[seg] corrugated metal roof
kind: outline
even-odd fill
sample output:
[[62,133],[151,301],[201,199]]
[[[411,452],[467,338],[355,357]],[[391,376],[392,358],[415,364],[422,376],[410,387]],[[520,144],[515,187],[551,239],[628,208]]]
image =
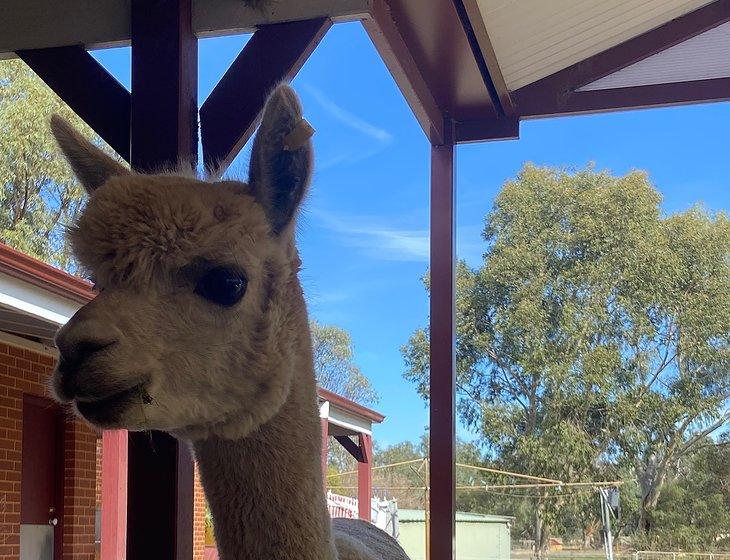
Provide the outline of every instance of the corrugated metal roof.
[[[456,512],[456,522],[479,523],[499,523],[506,524],[514,521],[514,517],[464,512]],[[403,509],[398,509],[398,521],[402,523],[425,522],[425,510]]]
[[709,0],[580,0],[477,0],[498,61],[509,89],[514,90],[556,72],[709,3]]
[[730,77],[730,21],[699,35],[587,85],[578,90],[583,91],[656,84],[683,82],[697,80]]

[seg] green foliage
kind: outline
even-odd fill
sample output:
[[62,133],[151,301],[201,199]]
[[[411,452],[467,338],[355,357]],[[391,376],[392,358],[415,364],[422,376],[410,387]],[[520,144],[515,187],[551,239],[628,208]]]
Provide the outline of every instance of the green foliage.
[[667,550],[691,550],[704,551],[720,549],[730,550],[730,541],[727,537],[727,532],[730,525],[730,440],[726,439],[723,443],[717,444],[710,440],[705,441],[679,466],[677,476],[667,483],[654,510],[650,514],[649,519],[650,531],[645,537],[644,547]]
[[354,362],[354,352],[351,338],[348,332],[336,326],[321,325],[315,321],[311,321],[310,326],[312,337],[315,373],[320,386],[359,403],[369,405],[377,403],[379,398],[368,379]]
[[[320,324],[311,320],[310,325],[312,340],[315,372],[319,386],[334,392],[347,398],[365,405],[372,405],[378,402],[379,398],[371,383],[354,362],[354,350],[350,334],[340,327]],[[333,440],[329,446],[328,463],[332,473],[352,471],[356,468],[356,460],[342,447]],[[347,482],[335,477],[330,477],[329,481],[334,492],[349,494],[347,489],[340,488]]]
[[59,154],[48,125],[51,114],[58,113],[72,123],[76,128],[99,144],[99,140],[93,133],[25,64],[18,60],[0,61],[0,241],[35,257],[65,269],[74,269],[71,257],[63,238],[63,226],[73,221],[83,202],[84,192]]
[[[589,168],[574,173],[526,165],[514,180],[506,182],[485,222],[486,251],[482,267],[475,270],[460,262],[457,271],[457,378],[460,416],[481,435],[481,440],[497,463],[511,470],[568,481],[637,477],[640,500],[635,522],[643,530],[667,480],[699,441],[725,425],[730,387],[730,222],[726,215],[697,208],[665,218],[660,212],[661,197],[643,172],[633,172],[619,178]],[[595,523],[595,497],[537,500],[532,532],[546,538],[546,529],[559,527],[562,518],[584,519],[585,528]],[[405,376],[428,399],[428,330],[417,330],[403,350],[407,368]]]

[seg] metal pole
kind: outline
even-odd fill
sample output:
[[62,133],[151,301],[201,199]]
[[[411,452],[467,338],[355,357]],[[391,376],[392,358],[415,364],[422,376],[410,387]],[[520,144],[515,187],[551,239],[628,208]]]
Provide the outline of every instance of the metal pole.
[[604,542],[607,560],[614,560],[613,549],[613,541],[611,525],[611,518],[612,514],[606,492],[602,487],[599,491],[601,502],[602,515],[604,527],[604,533],[605,535]]

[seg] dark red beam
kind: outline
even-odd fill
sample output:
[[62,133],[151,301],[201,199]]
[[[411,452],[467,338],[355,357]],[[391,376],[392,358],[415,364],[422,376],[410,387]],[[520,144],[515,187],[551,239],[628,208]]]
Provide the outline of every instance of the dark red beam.
[[130,138],[129,127],[131,98],[129,92],[110,74],[82,46],[70,46],[53,48],[28,50],[21,50],[16,53],[55,93],[125,160],[130,160]]
[[567,93],[550,97],[518,97],[520,115],[527,118],[538,118],[585,113],[594,113],[634,109],[725,101],[730,101],[730,77],[665,84],[660,84]]
[[197,70],[197,40],[192,32],[191,9],[191,0],[132,0],[131,26],[132,46],[131,161],[133,167],[142,170],[155,169],[162,165],[193,162],[197,159],[198,141]]
[[249,41],[201,107],[200,115],[204,162],[209,170],[221,170],[228,166],[253,133],[267,96],[279,82],[293,79],[329,29],[332,23],[328,17],[310,20],[268,25],[260,28]]
[[535,104],[539,98],[548,103],[558,103],[580,87],[611,74],[729,21],[730,21],[730,0],[718,0],[687,14],[674,19],[658,27],[519,89],[513,93],[519,112],[524,115],[523,103]]
[[430,291],[430,532],[430,560],[453,560],[455,547],[455,395],[456,384],[455,363],[455,150],[453,138],[453,123],[447,122],[444,127],[447,134],[444,144],[431,147]]
[[356,443],[348,436],[335,436],[335,439],[347,450],[349,454],[359,462],[365,462],[365,456],[361,447],[358,443]]
[[454,126],[455,141],[457,144],[493,140],[519,139],[519,117],[514,116],[510,117],[504,117],[487,119],[456,122]]
[[[191,0],[131,0],[132,71],[131,146],[131,163],[135,169],[144,171],[197,160],[197,41],[192,31]],[[193,461],[186,445],[161,432],[130,434],[128,454],[127,560],[163,559],[168,560],[193,560]]]

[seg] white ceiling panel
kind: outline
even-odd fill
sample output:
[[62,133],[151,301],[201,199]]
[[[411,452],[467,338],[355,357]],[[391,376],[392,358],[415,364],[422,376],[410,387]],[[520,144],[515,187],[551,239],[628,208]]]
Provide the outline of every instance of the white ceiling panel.
[[583,87],[578,91],[584,91],[689,81],[730,77],[730,22],[729,22],[652,56]]
[[479,7],[505,80],[510,90],[515,90],[650,30],[709,3],[709,0],[478,0]]

